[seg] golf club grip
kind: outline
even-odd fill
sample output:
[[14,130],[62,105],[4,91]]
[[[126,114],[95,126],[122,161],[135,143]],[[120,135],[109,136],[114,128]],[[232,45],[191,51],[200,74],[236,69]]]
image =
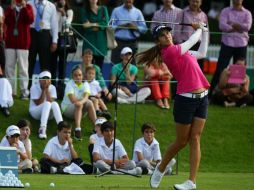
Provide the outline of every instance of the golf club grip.
[[180,25],[188,26],[192,26],[192,24],[188,23],[177,23]]

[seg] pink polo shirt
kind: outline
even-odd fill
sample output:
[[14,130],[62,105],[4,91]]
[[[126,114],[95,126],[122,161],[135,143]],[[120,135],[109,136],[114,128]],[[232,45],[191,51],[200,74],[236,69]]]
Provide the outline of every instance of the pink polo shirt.
[[169,69],[172,74],[178,82],[177,87],[177,94],[188,93],[201,88],[206,88],[207,90],[210,86],[210,85],[199,66],[197,61],[195,57],[188,52],[187,52],[183,55],[181,55],[181,46],[179,45],[171,45],[173,46],[169,46],[162,48],[161,53],[163,60]]

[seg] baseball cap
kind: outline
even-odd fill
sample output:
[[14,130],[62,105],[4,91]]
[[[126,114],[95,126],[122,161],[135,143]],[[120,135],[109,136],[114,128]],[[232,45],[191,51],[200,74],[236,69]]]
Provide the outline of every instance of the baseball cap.
[[104,117],[100,117],[96,119],[95,124],[96,125],[101,125],[105,122],[107,121]]
[[165,30],[170,31],[173,29],[171,27],[163,25],[158,25],[154,27],[153,32],[152,34],[154,39],[157,39],[162,31]]
[[48,77],[47,78],[51,79],[51,73],[48,71],[44,71],[40,73],[39,76],[40,80],[42,78]]
[[128,47],[124,47],[121,51],[121,55],[124,55],[128,53],[132,53],[132,49]]
[[9,126],[6,130],[6,136],[10,137],[11,136],[16,134],[20,135],[20,130],[16,125],[13,125]]

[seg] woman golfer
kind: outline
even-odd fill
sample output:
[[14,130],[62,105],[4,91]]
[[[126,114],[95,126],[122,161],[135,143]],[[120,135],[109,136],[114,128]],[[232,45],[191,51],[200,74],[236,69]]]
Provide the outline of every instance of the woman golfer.
[[[165,62],[171,72],[178,82],[176,95],[175,97],[173,114],[176,125],[176,139],[168,148],[160,164],[158,164],[150,179],[150,186],[157,189],[164,174],[166,167],[171,159],[176,155],[178,151],[185,147],[189,142],[190,152],[190,172],[188,180],[181,184],[175,184],[174,187],[177,190],[192,190],[196,189],[196,177],[199,166],[201,156],[200,145],[200,139],[207,118],[208,102],[208,97],[207,97],[209,85],[198,64],[197,59],[205,57],[207,51],[208,41],[208,29],[201,23],[193,23],[192,27],[196,30],[190,38],[184,43],[176,45],[173,44],[172,34],[170,32],[172,28],[162,25],[156,26],[153,31],[153,36],[158,44],[150,49],[137,55],[139,62],[149,66],[155,58],[164,62]],[[201,39],[201,43],[198,51],[187,51]]]

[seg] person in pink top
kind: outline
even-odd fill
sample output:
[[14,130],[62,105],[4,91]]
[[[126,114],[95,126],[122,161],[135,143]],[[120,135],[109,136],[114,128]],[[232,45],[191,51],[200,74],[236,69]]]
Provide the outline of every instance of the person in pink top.
[[170,107],[169,103],[170,93],[170,80],[172,76],[165,63],[155,60],[150,64],[145,66],[144,68],[145,84],[151,89],[151,93],[152,97],[156,102],[157,106],[161,108],[169,109]]
[[[192,26],[195,30],[188,40],[183,43],[176,45],[173,44],[173,40],[171,32],[171,28],[164,25],[159,25],[154,28],[153,32],[153,36],[156,42],[155,46],[137,55],[138,63],[142,63],[148,65],[155,59],[164,61],[172,74],[178,82],[173,111],[176,128],[176,139],[168,148],[160,164],[157,165],[150,179],[150,185],[153,189],[158,187],[165,172],[166,167],[171,159],[183,148],[188,144],[190,145],[190,170],[189,179],[183,183],[174,185],[174,189],[179,190],[189,190],[196,189],[196,177],[199,166],[201,156],[200,143],[200,138],[206,122],[208,107],[208,89],[210,85],[206,79],[199,66],[197,60],[199,58],[205,57],[207,51],[208,41],[208,31],[204,23],[192,23]],[[198,51],[188,51],[200,38],[201,36],[201,43]]]

